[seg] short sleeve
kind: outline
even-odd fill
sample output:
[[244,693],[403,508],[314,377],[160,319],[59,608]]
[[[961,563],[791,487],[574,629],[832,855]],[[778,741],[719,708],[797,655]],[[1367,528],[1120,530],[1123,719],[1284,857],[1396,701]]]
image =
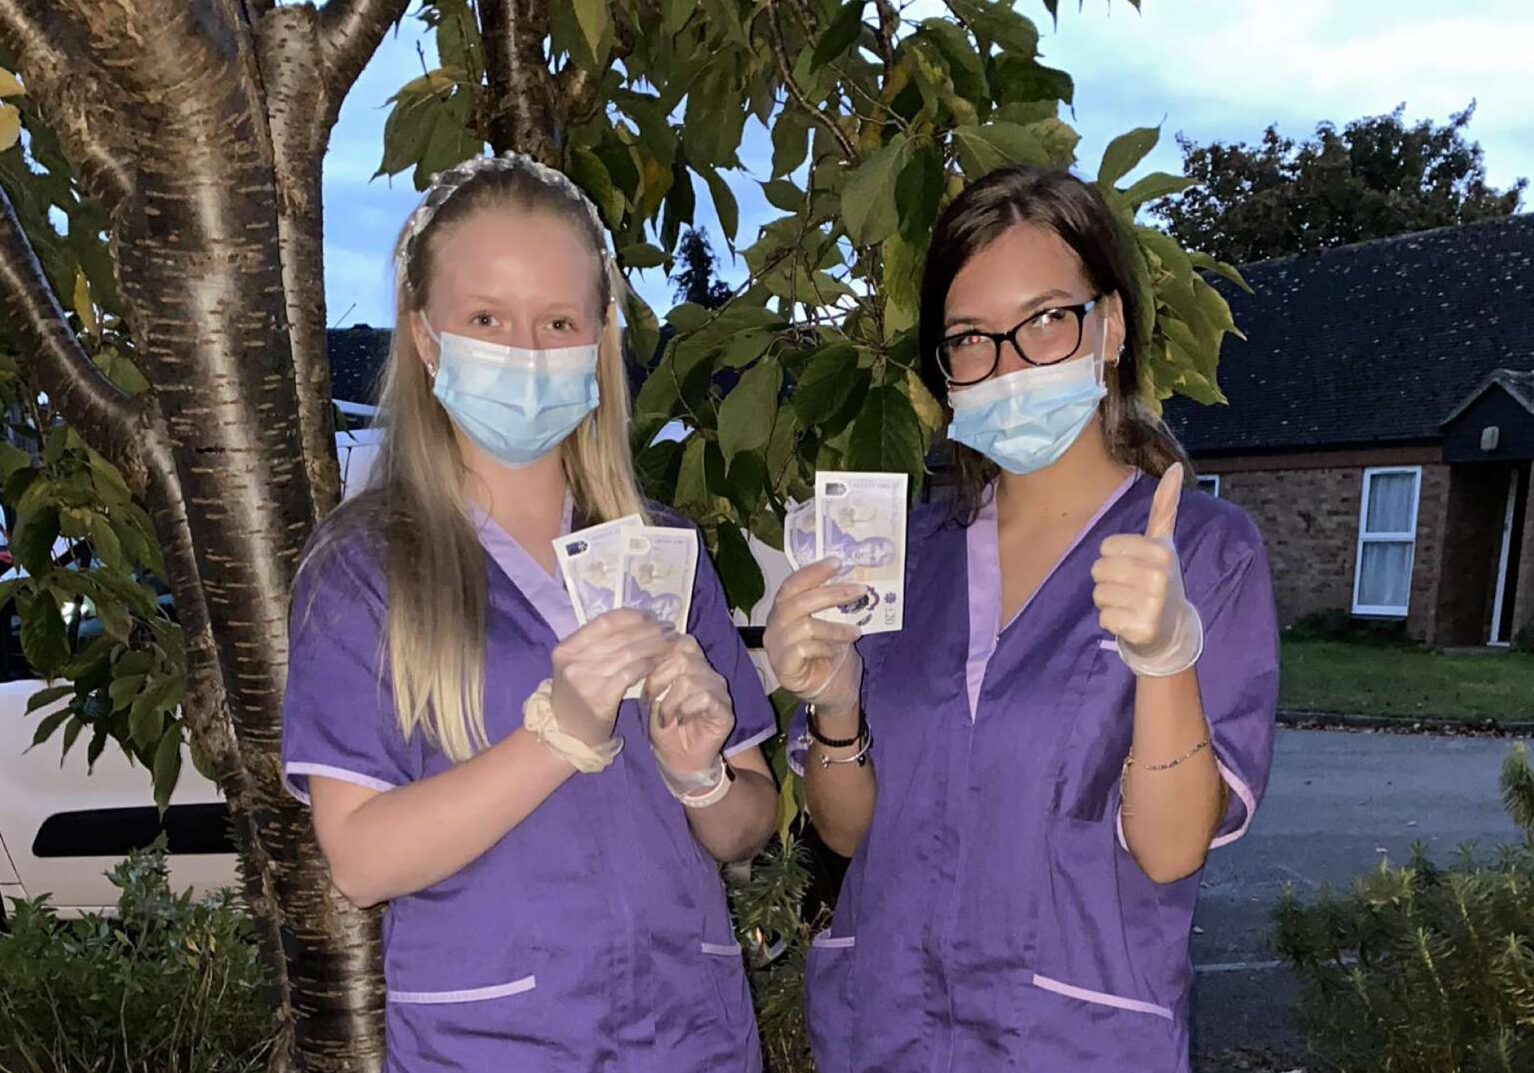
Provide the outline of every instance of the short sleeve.
[[309,804],[309,777],[319,775],[383,791],[409,782],[409,751],[395,717],[391,684],[384,662],[382,641],[386,612],[383,579],[370,558],[344,543],[332,546],[300,570],[291,607],[288,680],[283,706],[282,755],[285,785],[299,800]]
[[1259,539],[1202,595],[1191,598],[1204,623],[1205,643],[1196,671],[1218,769],[1229,789],[1226,810],[1211,845],[1217,848],[1244,835],[1266,790],[1273,753],[1279,678],[1278,629],[1269,562]]
[[733,756],[760,745],[775,736],[778,728],[774,709],[766,694],[761,678],[730,615],[724,590],[712,562],[701,544],[688,631],[700,644],[711,666],[727,680],[737,722],[723,750],[726,756]]

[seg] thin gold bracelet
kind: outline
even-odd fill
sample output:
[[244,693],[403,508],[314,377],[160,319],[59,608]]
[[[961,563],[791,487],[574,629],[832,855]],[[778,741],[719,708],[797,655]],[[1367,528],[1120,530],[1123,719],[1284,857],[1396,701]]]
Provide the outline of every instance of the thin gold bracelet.
[[[1185,753],[1169,762],[1161,764],[1143,764],[1139,765],[1144,771],[1164,771],[1177,767],[1211,745],[1211,740],[1207,736]],[[1130,768],[1136,764],[1132,747],[1122,764],[1120,783],[1121,804],[1120,811],[1122,815],[1128,816],[1133,814],[1129,806],[1127,796],[1127,778]]]

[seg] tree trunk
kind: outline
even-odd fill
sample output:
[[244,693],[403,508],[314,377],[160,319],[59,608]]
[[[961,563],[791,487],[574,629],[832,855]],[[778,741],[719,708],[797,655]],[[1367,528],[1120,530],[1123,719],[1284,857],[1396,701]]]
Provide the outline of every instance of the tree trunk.
[[0,44],[13,54],[30,94],[59,134],[83,184],[111,212],[114,259],[137,356],[152,392],[130,400],[102,377],[74,338],[7,202],[0,217],[0,289],[23,346],[23,369],[85,440],[116,464],[151,507],[188,648],[189,683],[181,714],[230,803],[247,897],[279,991],[274,1069],[376,1070],[382,1057],[382,982],[375,915],[354,909],[332,887],[306,811],[282,789],[279,754],[290,585],[304,541],[339,496],[330,415],[321,258],[320,166],[341,99],[408,0],[334,0],[324,9],[230,0],[0,0]]

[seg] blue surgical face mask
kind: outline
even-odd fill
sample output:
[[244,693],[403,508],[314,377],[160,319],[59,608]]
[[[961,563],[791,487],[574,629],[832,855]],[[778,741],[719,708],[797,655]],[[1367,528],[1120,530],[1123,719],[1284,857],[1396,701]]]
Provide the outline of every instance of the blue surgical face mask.
[[1083,431],[1106,394],[1101,354],[1049,366],[1025,368],[949,394],[953,417],[948,436],[980,452],[1009,473],[1027,474],[1049,466],[1058,460]]
[[427,323],[426,328],[440,346],[433,392],[459,430],[478,446],[508,466],[523,467],[543,457],[564,441],[600,402],[597,376],[598,344],[552,349],[528,349],[497,344],[448,333],[437,334]]

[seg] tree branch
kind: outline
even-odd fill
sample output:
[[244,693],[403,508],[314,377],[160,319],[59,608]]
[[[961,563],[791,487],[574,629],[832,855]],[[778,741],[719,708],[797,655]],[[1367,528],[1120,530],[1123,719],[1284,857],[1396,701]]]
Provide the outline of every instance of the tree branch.
[[130,487],[142,492],[148,483],[143,449],[151,425],[147,407],[113,384],[93,363],[76,338],[16,214],[9,196],[0,188],[0,300],[20,345],[19,362],[30,386],[47,394],[52,406],[76,429],[91,429],[90,444],[119,468]]
[[85,189],[101,200],[109,212],[134,194],[137,185],[126,133],[101,118],[110,114],[99,66],[83,32],[46,0],[0,0],[0,47],[12,55],[28,90],[62,141]]
[[552,81],[543,43],[549,32],[548,0],[480,0],[480,20],[488,89],[487,134],[494,153],[513,151],[524,152],[551,166],[558,166],[561,158]]
[[836,140],[848,162],[857,162],[858,155],[851,140],[824,109],[810,101],[794,80],[788,58],[776,7],[770,9],[772,28],[768,43],[776,62],[780,76],[791,99],[820,122]]
[[319,13],[320,44],[329,87],[337,102],[345,95],[379,46],[390,27],[398,24],[408,10],[409,0],[330,0]]

